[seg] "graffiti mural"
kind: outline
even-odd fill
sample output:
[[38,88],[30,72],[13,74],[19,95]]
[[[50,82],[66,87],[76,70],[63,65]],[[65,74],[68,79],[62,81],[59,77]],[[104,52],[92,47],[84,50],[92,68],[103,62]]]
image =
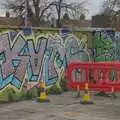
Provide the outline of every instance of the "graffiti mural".
[[0,57],[1,55],[0,64],[1,62],[0,67],[0,89],[2,89],[8,85],[10,84],[14,86],[19,89],[21,88],[24,78],[28,62],[28,56],[23,56],[19,54],[22,47],[24,47],[25,43],[25,41],[22,35],[20,34],[22,33],[18,33],[15,38],[13,38],[15,40],[12,40],[12,37],[11,37],[9,33],[4,33],[6,34],[1,34],[0,37],[0,46],[1,44],[0,51]]
[[114,48],[114,52],[115,60],[118,60],[119,62],[120,58],[120,32],[115,32],[115,37]]
[[58,81],[63,74],[65,69],[70,62],[77,60],[85,61],[89,61],[90,59],[90,55],[88,51],[87,40],[88,35],[84,34],[82,39],[76,36],[71,32],[66,32],[68,33],[64,34],[63,30],[60,30],[60,34],[57,33],[57,31],[55,35],[49,33],[45,34],[40,34],[42,33],[38,32],[36,37],[35,32],[34,30],[32,34],[32,35],[28,37],[25,36],[27,35],[24,35],[23,31],[14,31],[8,30],[8,32],[1,33],[0,36],[0,91],[1,91],[7,87],[10,86],[16,90],[21,90],[24,86],[28,86],[27,87],[26,89],[30,89],[36,85],[41,81],[39,80],[44,80],[47,86],[53,85],[57,81]]
[[97,31],[93,32],[93,47],[92,52],[93,50],[93,55],[94,61],[120,61],[120,32],[109,31],[105,31],[106,30],[102,31]]
[[114,47],[115,49],[115,42],[114,35],[115,37],[115,32],[111,31],[97,31],[93,32],[93,56],[95,61],[111,61],[115,60],[115,52]]

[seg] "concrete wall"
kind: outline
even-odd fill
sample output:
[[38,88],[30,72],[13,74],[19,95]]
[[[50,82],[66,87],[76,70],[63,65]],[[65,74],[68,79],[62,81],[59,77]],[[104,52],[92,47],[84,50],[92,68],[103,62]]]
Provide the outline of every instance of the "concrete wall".
[[90,56],[90,50],[88,46],[90,39],[90,32],[81,32],[65,30],[47,30],[33,29],[31,35],[24,35],[24,34],[23,30],[16,29],[6,29],[2,30],[1,28],[0,41],[0,92],[8,87],[12,87],[14,90],[19,91],[24,87],[25,89],[30,90],[30,89],[38,84],[40,80],[44,80],[47,86],[53,85],[57,81],[64,75],[64,71],[68,64],[73,61],[78,60],[84,61],[88,61],[91,59]]
[[57,30],[51,29],[32,29],[32,31],[31,35],[25,35],[22,29],[17,29],[19,28],[14,29],[10,28],[5,29],[1,28],[0,33],[1,31],[0,38],[0,93],[9,88],[12,88],[14,91],[19,92],[22,90],[26,90],[28,91],[38,85],[41,80],[44,80],[46,84],[48,87],[56,83],[57,81],[59,85],[59,83],[64,74],[65,69],[70,62],[77,61],[93,61],[91,60],[99,61],[118,60],[120,59],[119,34],[112,31],[103,31],[79,30],[75,30],[55,29]]

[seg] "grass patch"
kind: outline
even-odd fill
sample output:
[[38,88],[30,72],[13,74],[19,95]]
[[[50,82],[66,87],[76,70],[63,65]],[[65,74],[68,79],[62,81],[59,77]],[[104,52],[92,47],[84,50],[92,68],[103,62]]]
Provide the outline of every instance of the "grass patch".
[[61,82],[60,80],[60,84],[62,91],[66,92],[67,91],[68,91],[67,85],[67,81],[64,76],[63,78],[62,76]]

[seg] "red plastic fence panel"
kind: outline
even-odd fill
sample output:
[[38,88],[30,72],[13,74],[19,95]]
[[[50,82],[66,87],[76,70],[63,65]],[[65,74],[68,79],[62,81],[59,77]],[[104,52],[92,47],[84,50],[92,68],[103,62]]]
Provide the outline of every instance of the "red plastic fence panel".
[[[113,87],[115,92],[119,92],[120,90],[120,62],[80,62],[78,63],[73,63],[69,64],[67,69],[66,70],[66,77],[68,81],[68,87],[72,89],[77,89],[78,85],[80,89],[80,90],[84,90],[86,82],[87,84],[88,82],[89,89],[95,91],[106,91],[104,92],[111,91]],[[79,74],[79,78],[78,76],[76,80],[75,74],[76,70]],[[114,75],[111,74],[115,73],[114,74]],[[113,76],[114,78],[114,79],[112,78]]]

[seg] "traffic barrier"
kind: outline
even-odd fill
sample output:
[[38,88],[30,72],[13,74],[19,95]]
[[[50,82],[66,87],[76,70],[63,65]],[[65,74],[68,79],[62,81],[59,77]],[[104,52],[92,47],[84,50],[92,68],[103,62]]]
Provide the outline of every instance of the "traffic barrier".
[[[75,89],[76,91],[78,87],[78,85],[80,90],[84,90],[84,87],[87,82],[88,84],[90,92],[91,91],[95,91],[112,92],[120,92],[120,62],[76,62],[78,63],[74,62],[76,63],[71,63],[69,64],[65,74],[68,81],[68,87],[71,89]],[[79,77],[76,77],[75,74],[76,70],[79,70]],[[82,77],[83,75],[84,77],[84,78]]]

